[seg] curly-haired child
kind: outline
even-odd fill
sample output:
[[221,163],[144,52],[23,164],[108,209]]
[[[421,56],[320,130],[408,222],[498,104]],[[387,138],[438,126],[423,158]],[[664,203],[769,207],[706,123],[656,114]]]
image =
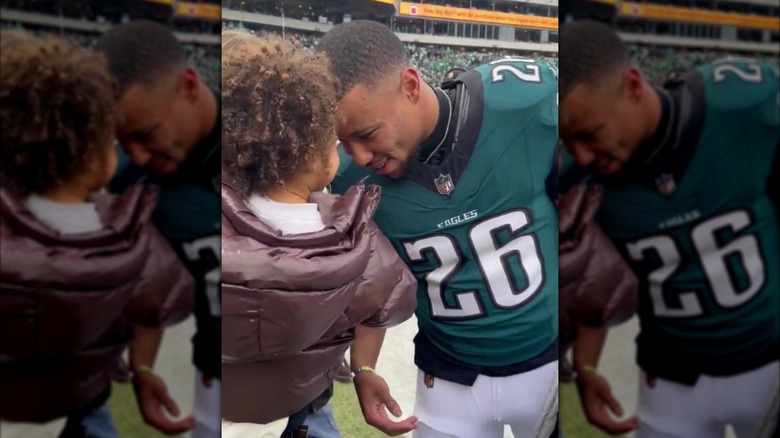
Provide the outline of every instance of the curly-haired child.
[[157,198],[155,189],[133,188],[116,198],[101,191],[111,178],[116,165],[114,127],[116,122],[114,83],[104,59],[67,40],[54,37],[37,37],[15,31],[3,31],[3,50],[0,54],[0,145],[3,155],[0,201],[0,357],[0,411],[4,436],[20,433],[30,436],[52,436],[47,424],[67,421],[62,436],[82,436],[85,418],[104,404],[110,393],[110,383],[121,369],[121,356],[134,336],[156,336],[164,325],[181,321],[191,313],[193,280],[164,240],[148,222]]
[[[324,56],[307,52],[279,39],[263,39],[238,32],[227,32],[223,37],[223,369],[223,436],[239,436],[238,428],[286,421],[286,433],[292,433],[305,423],[312,435],[338,436],[338,430],[317,431],[314,422],[325,414],[334,378],[350,345],[384,336],[384,328],[408,320],[415,308],[416,281],[371,219],[381,197],[378,187],[355,186],[340,198],[322,192],[334,178],[339,164],[335,128],[338,120],[337,86]],[[251,430],[252,436],[270,436],[260,425]],[[362,364],[376,364],[377,357],[359,358]],[[357,372],[373,372],[365,366]]]

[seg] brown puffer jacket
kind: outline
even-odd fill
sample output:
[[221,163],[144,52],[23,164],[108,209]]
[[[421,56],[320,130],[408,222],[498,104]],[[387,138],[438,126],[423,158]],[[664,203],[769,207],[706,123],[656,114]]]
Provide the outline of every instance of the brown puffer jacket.
[[315,399],[331,384],[346,351],[354,339],[354,328],[359,324],[380,327],[396,325],[410,318],[416,307],[416,280],[371,219],[379,201],[380,187],[354,186],[340,198],[325,194],[312,195],[312,202],[318,203],[326,228],[319,232],[285,236],[266,225],[254,216],[231,187],[223,181],[223,255],[222,416],[228,421],[264,424],[293,414]]
[[638,304],[638,283],[635,276],[611,242],[595,222],[594,217],[600,205],[603,189],[599,186],[582,183],[571,188],[559,201],[559,324],[561,352],[565,352],[576,337],[576,327],[581,324],[596,327],[609,327],[626,321],[636,312]]
[[97,232],[63,235],[37,220],[16,197],[4,189],[0,191],[0,371],[0,416],[9,421],[44,422],[65,416],[77,411],[107,388],[132,335],[131,325],[163,326],[181,321],[191,313],[193,304],[193,281],[186,269],[164,239],[148,221],[157,201],[157,189],[135,186],[119,197],[96,193],[93,198],[105,227]]

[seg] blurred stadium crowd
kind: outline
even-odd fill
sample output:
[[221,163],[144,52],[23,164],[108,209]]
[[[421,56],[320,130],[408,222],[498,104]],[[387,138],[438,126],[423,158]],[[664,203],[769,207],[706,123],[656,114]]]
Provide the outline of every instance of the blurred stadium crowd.
[[[420,69],[428,83],[440,84],[446,71],[456,67],[468,68],[509,56],[521,56],[545,61],[557,66],[557,58],[534,53],[484,48],[480,49],[407,43],[406,46],[414,65]],[[668,47],[641,45],[630,45],[634,62],[654,83],[659,84],[677,72],[686,70],[711,60],[728,56],[727,52],[711,50],[687,50],[676,47]],[[54,12],[51,6],[25,0],[10,0],[5,7],[26,11],[51,14],[55,12],[62,16],[101,23],[110,22],[120,22],[127,19],[126,15],[112,13],[112,9],[105,7],[91,7],[89,2],[78,4],[67,4]],[[340,16],[330,16],[325,3],[306,8],[298,7],[284,7],[272,2],[253,2],[227,1],[222,4],[229,9],[273,15],[285,14],[289,18],[304,18],[315,22],[321,15],[329,20],[338,20]],[[220,50],[219,46],[185,43],[184,47],[192,64],[213,88],[220,89]],[[446,34],[445,29],[436,30],[441,23],[424,28],[420,19],[402,23],[397,20],[396,27],[401,31],[413,33]],[[211,23],[201,21],[175,20],[172,24],[177,32],[216,32]],[[506,10],[503,6],[499,8],[502,12],[531,13],[536,15],[549,16],[557,13],[557,9],[538,5],[523,4],[514,6]],[[284,33],[286,37],[295,37],[306,47],[313,47],[319,35],[287,29]],[[451,0],[445,3],[456,6],[495,9],[497,4],[484,0],[456,0],[453,5]],[[94,42],[98,34],[67,32],[84,46],[89,48]],[[280,33],[279,28],[253,28],[257,34]],[[43,27],[28,29],[38,33],[62,32],[55,29]],[[2,27],[22,27],[22,24],[3,20]],[[238,22],[222,22],[222,27],[244,27]],[[767,57],[759,54],[741,54],[740,56]]]
[[[182,46],[186,53],[190,63],[198,72],[201,76],[213,89],[217,90],[221,89],[221,47],[217,45],[206,45],[200,44],[184,43]],[[33,28],[17,23],[6,21],[2,21],[2,28],[7,28],[24,29],[38,35],[50,34],[65,35],[76,40],[82,47],[91,48],[95,43],[99,35],[95,33],[85,33],[69,31],[61,31],[51,28],[39,27]]]
[[715,50],[688,50],[678,47],[665,47],[633,44],[628,46],[634,63],[653,83],[660,84],[677,73],[685,71],[713,60],[730,56],[748,57],[759,59],[765,59],[778,65],[778,58],[763,54],[736,54]]
[[[419,68],[427,82],[434,84],[440,84],[446,71],[456,67],[468,68],[508,56],[518,56],[534,58],[557,66],[558,62],[557,58],[534,53],[499,50],[465,48],[409,43],[405,44],[414,65]],[[727,52],[714,50],[687,50],[676,47],[664,47],[633,44],[629,46],[634,62],[652,82],[659,85],[677,72],[684,71],[711,60],[735,55]],[[316,44],[318,35],[296,31],[285,30],[284,37],[297,39],[304,47],[311,48]],[[244,29],[259,35],[281,34],[280,30],[273,28],[264,28],[260,29]],[[759,54],[741,54],[737,56],[765,58],[778,64],[778,58]],[[223,23],[224,29],[243,28],[240,23]]]
[[[414,66],[418,68],[427,82],[431,84],[440,84],[446,72],[455,67],[466,68],[475,67],[494,60],[510,56],[532,57],[536,59],[542,59],[557,66],[557,58],[541,56],[535,53],[530,53],[515,51],[466,48],[409,43],[405,45]],[[285,38],[295,38],[303,47],[313,48],[318,38],[315,34],[287,30],[283,33]],[[239,24],[229,22],[223,24],[223,29],[230,29],[241,28],[259,36],[276,35],[281,36],[281,32],[274,28],[248,29]]]
[[[420,69],[427,82],[434,84],[440,84],[446,72],[455,67],[468,68],[509,56],[519,56],[537,59],[557,66],[558,58],[533,53],[516,51],[466,48],[460,47],[407,43],[406,47],[415,66]],[[629,45],[634,62],[653,83],[660,84],[677,72],[686,70],[708,61],[729,56],[727,52],[712,50],[687,50],[676,47],[668,47],[641,45]],[[220,48],[215,45],[208,45],[185,43],[184,47],[191,63],[214,89],[220,89]],[[305,47],[313,47],[318,38],[317,34],[286,30],[283,36],[296,38]],[[65,31],[85,47],[91,47],[98,34]],[[260,35],[281,33],[279,28],[268,28],[249,30]],[[50,28],[24,28],[37,33],[59,33],[63,32]],[[22,24],[3,20],[2,27],[23,28]],[[222,22],[223,28],[243,27],[241,23],[229,22]],[[742,54],[739,56],[766,57],[760,54]],[[425,30],[409,28],[404,30],[421,33]],[[105,17],[94,17],[97,22],[105,21]],[[768,57],[773,63],[778,63],[777,57]],[[180,29],[178,25],[176,31],[187,31],[187,29]]]

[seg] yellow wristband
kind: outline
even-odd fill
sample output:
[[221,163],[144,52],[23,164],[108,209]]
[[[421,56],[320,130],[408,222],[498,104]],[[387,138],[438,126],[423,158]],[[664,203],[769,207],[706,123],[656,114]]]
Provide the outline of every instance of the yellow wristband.
[[153,373],[153,372],[152,368],[146,365],[142,365],[138,366],[133,369],[133,374],[136,375],[146,373]]
[[578,374],[593,373],[597,373],[595,367],[589,365],[585,365],[583,366],[578,368],[577,373]]
[[352,370],[353,376],[354,377],[355,377],[359,374],[365,372],[369,372],[375,374],[376,374],[375,370],[371,367],[367,366],[362,366],[356,368]]

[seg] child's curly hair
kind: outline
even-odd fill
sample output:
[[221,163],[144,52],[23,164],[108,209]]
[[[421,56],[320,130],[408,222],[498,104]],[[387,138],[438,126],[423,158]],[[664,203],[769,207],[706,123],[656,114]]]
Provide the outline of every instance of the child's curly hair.
[[113,145],[112,141],[116,120],[115,110],[114,83],[103,56],[88,52],[72,41],[56,37],[37,37],[5,30],[2,37],[7,38],[0,56],[0,143],[3,153],[2,168],[3,176],[24,194],[44,192],[67,181],[79,173],[85,171],[98,154],[105,154]]
[[253,193],[264,194],[267,190],[300,171],[308,169],[318,159],[327,160],[335,141],[335,128],[337,117],[337,83],[330,73],[325,55],[308,53],[298,48],[294,43],[275,38],[263,39],[244,32],[228,31],[223,34],[223,156],[223,162],[239,195],[247,199]]

